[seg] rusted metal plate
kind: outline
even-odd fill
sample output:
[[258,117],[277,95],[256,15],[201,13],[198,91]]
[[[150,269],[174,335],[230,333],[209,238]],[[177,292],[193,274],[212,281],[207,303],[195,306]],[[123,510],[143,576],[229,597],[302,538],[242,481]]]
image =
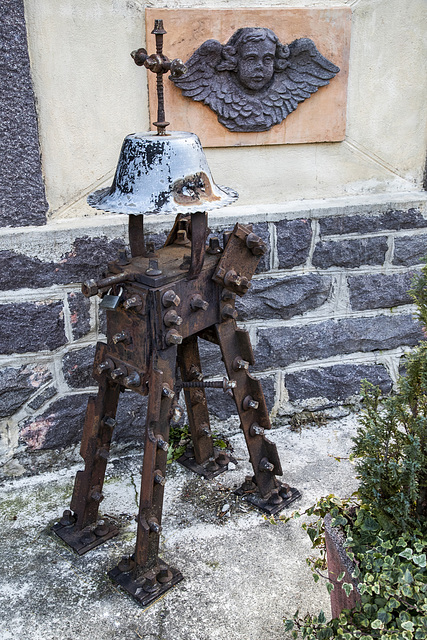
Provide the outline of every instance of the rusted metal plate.
[[132,571],[125,572],[120,570],[118,566],[109,571],[108,574],[112,581],[120,586],[142,606],[145,607],[159,599],[164,593],[183,580],[183,576],[181,572],[162,561],[162,566],[161,571],[170,572],[171,576],[170,580],[163,584],[157,580],[154,584],[152,579],[147,580],[143,576],[138,579],[134,579]]
[[105,524],[108,528],[107,532],[101,535],[97,535],[90,527],[83,529],[77,525],[68,526],[64,526],[59,523],[57,523],[50,529],[80,556],[84,554],[115,536],[119,534],[119,528],[112,522],[105,520]]
[[214,448],[212,458],[201,464],[197,463],[194,453],[194,449],[189,449],[181,456],[177,460],[181,465],[193,472],[207,479],[211,479],[227,471],[228,471],[228,463],[231,462],[237,466],[237,460],[232,455],[228,454],[226,455],[227,461],[226,463],[219,464],[219,460],[223,462],[220,457],[224,452],[220,449]]

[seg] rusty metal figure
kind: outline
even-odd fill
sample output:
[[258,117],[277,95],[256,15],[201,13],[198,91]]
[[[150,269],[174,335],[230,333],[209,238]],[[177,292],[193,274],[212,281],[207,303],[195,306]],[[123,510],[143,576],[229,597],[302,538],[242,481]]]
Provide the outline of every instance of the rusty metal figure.
[[[276,513],[298,497],[298,491],[277,479],[282,470],[276,446],[264,436],[271,425],[261,385],[248,371],[255,361],[248,333],[236,326],[235,298],[247,294],[253,275],[266,246],[249,225],[237,224],[221,238],[211,237],[207,246],[207,209],[234,198],[230,190],[223,190],[210,181],[207,169],[175,181],[171,186],[174,203],[193,213],[179,213],[163,248],[155,254],[144,246],[142,215],[129,215],[130,258],[122,257],[108,265],[108,272],[102,280],[83,283],[82,290],[86,296],[100,295],[107,315],[107,343],[97,343],[93,374],[99,385],[98,397],[89,399],[80,451],[86,467],[77,473],[70,507],[52,530],[81,555],[119,533],[114,523],[98,519],[99,505],[103,498],[103,484],[120,392],[127,389],[148,397],[145,441],[135,554],[124,559],[108,574],[141,604],[146,606],[183,578],[182,574],[158,557],[170,422],[179,409],[177,398],[180,388],[184,389],[193,449],[179,460],[188,468],[208,478],[226,471],[229,457],[214,448],[204,388],[219,387],[234,397],[255,475],[246,478],[241,490],[257,506],[270,514]],[[157,54],[150,56],[142,49],[132,54],[137,64],[142,64],[158,74],[159,110],[157,122],[158,140],[168,140],[162,95],[163,70],[182,69],[180,60],[171,62],[162,53],[163,24],[156,20],[155,30]],[[219,383],[204,381],[197,340],[204,339],[219,345],[228,377]],[[108,198],[115,200],[119,179],[117,174],[112,188],[102,193],[103,205],[94,197],[99,206],[108,209]],[[180,135],[186,135],[195,149],[193,134],[170,134],[170,140],[181,142]],[[125,196],[131,198],[129,184],[136,185],[133,178],[126,181]],[[162,198],[156,205],[160,211],[166,199]],[[144,142],[152,153],[152,139]],[[176,379],[177,362],[180,370],[180,380]]]

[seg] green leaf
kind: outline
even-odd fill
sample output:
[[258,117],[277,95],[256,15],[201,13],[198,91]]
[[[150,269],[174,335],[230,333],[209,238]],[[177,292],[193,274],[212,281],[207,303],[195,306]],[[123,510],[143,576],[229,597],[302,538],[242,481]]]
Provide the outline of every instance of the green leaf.
[[403,576],[403,579],[406,583],[411,584],[413,583],[413,577],[411,573],[407,568]]
[[399,557],[400,556],[408,560],[412,559],[412,557],[413,553],[411,548],[408,547],[403,550],[403,551],[399,553]]
[[342,587],[345,592],[347,597],[349,597],[350,594],[353,590],[354,589],[353,584],[349,583],[343,583]]
[[420,567],[426,567],[427,561],[426,555],[425,553],[421,553],[423,554],[413,556],[412,559],[415,564]]
[[326,585],[326,589],[327,588],[329,595],[334,589],[334,584],[330,582],[329,581]]
[[318,622],[322,624],[324,624],[326,621],[326,617],[323,611],[324,610],[321,610],[318,617]]
[[337,581],[340,582],[342,581],[345,575],[345,571],[341,572],[337,578]]
[[371,623],[371,627],[374,629],[382,629],[384,625],[382,621],[378,619],[376,619]]
[[287,619],[283,622],[285,622],[285,631],[291,631],[294,627],[294,623],[292,619]]
[[413,632],[414,630],[414,623],[411,621],[405,621],[407,622],[403,622],[401,626],[402,626],[403,629]]

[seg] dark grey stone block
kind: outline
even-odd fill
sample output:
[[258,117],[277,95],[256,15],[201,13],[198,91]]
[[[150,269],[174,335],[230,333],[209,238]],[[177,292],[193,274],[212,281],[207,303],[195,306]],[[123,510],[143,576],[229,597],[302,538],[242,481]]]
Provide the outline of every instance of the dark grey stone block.
[[423,336],[420,324],[413,319],[412,315],[395,315],[390,316],[380,316],[372,318],[356,318],[337,320],[328,320],[324,322],[292,327],[270,327],[260,330],[255,354],[257,370],[262,370],[279,367],[285,367],[291,363],[326,358],[340,354],[392,349],[402,345],[415,346]]
[[52,402],[43,413],[25,420],[20,424],[20,440],[31,450],[62,448],[80,442],[82,433],[89,393],[66,396]]
[[24,287],[33,288],[45,287],[54,284],[61,284],[80,283],[90,278],[98,279],[107,268],[107,263],[117,258],[119,252],[125,249],[124,242],[119,239],[109,240],[105,237],[92,238],[82,237],[75,240],[70,251],[63,255],[58,262],[49,262],[43,261],[38,258],[16,253],[8,250],[0,252],[0,290],[18,289]]
[[120,396],[116,419],[117,424],[113,436],[113,441],[143,441],[145,437],[145,428],[148,397],[132,392],[124,392]]
[[270,235],[267,223],[259,223],[253,225],[253,232],[261,238],[265,242],[267,246],[267,250],[265,254],[261,258],[259,262],[255,273],[260,273],[264,272],[269,271],[270,267],[270,258],[271,250],[270,239]]
[[50,370],[40,365],[25,365],[19,368],[8,367],[0,370],[0,417],[5,417],[13,415],[42,385],[49,381],[52,377]]
[[73,388],[85,388],[90,386],[94,386],[97,384],[92,376],[93,364],[95,352],[95,345],[91,345],[78,349],[73,349],[64,355],[62,362],[64,378],[69,386]]
[[392,388],[392,381],[385,367],[378,365],[366,365],[345,364],[299,371],[285,375],[285,386],[289,394],[290,401],[302,400],[313,398],[324,398],[337,402],[346,401],[349,397],[360,393],[361,381],[365,379],[375,385],[379,385],[383,393],[389,393]]
[[90,299],[86,298],[81,292],[73,292],[68,294],[67,299],[70,312],[70,319],[73,337],[76,340],[80,339],[90,331]]
[[319,307],[328,299],[332,289],[332,278],[328,276],[321,276],[314,274],[303,276],[291,276],[278,279],[269,278],[252,281],[252,287],[246,295],[236,300],[236,306],[241,320],[279,318],[288,319],[294,316]]
[[202,372],[204,376],[227,376],[225,366],[222,360],[221,352],[219,346],[205,340],[199,339],[198,341]]
[[44,350],[54,350],[67,342],[64,327],[64,311],[62,302],[49,300],[37,302],[15,303],[0,305],[0,353],[6,354],[32,352]]
[[45,404],[49,400],[57,394],[57,390],[54,386],[50,386],[41,393],[34,398],[28,405],[32,410],[37,410]]
[[372,238],[355,239],[339,241],[329,241],[319,242],[316,246],[313,254],[312,263],[314,266],[322,268],[337,267],[353,268],[365,265],[378,265],[383,264],[388,246],[386,237],[374,237]]
[[372,274],[357,276],[352,276],[348,278],[348,283],[351,306],[353,310],[361,310],[379,308],[389,308],[412,303],[414,301],[408,293],[413,276],[413,272],[404,273],[385,275],[387,274]]
[[[91,395],[87,393],[81,393],[63,397],[52,402],[46,410],[41,414],[23,421],[20,426],[20,439],[30,450],[61,448],[80,442],[82,434],[88,399]],[[114,431],[113,440],[122,441],[144,440],[147,398],[135,393],[122,393],[120,398],[116,417],[117,425]]]
[[393,265],[408,266],[419,264],[425,262],[427,258],[427,235],[416,235],[414,236],[406,236],[395,238],[394,245],[395,243],[394,250]]
[[0,175],[1,206],[0,211],[0,226],[9,226],[40,225],[45,224],[48,205],[46,200],[41,168],[37,121],[28,52],[23,0],[10,0],[2,3],[2,18],[0,24],[1,57],[0,76],[1,91],[0,96],[0,155],[2,159],[2,169]]
[[427,227],[427,221],[418,209],[412,209],[406,210],[390,210],[384,213],[374,216],[374,212],[363,215],[339,216],[332,216],[319,219],[320,229],[321,235],[345,234],[354,233],[370,233],[385,230],[397,230]]
[[279,262],[279,268],[284,269],[303,264],[307,260],[311,244],[312,232],[310,221],[305,219],[296,219],[298,220],[281,221],[276,224],[277,236],[277,247]]

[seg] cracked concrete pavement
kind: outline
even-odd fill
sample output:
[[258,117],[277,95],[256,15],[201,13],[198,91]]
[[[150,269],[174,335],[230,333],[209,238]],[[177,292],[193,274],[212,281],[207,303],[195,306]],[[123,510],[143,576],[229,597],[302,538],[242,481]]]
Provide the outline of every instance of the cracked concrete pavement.
[[[145,610],[112,583],[106,574],[124,555],[133,552],[142,454],[116,445],[108,467],[101,512],[113,516],[120,524],[120,535],[82,557],[77,556],[49,531],[69,503],[75,474],[82,465],[75,451],[59,454],[51,470],[3,481],[0,491],[0,508],[2,528],[0,583],[0,640],[128,640],[223,640],[286,640],[282,618],[292,615],[295,610],[316,612],[322,608],[330,615],[328,595],[323,582],[315,584],[304,558],[311,553],[309,540],[298,521],[271,523],[250,506],[235,499],[232,492],[251,471],[241,432],[229,437],[238,461],[237,467],[211,481],[201,479],[174,463],[168,467],[160,555],[184,574],[184,580]],[[350,414],[320,426],[308,426],[295,433],[286,425],[272,430],[269,437],[277,444],[284,471],[283,479],[300,490],[303,497],[288,510],[303,510],[326,494],[349,495],[357,486],[353,467],[347,458],[358,415]]]

